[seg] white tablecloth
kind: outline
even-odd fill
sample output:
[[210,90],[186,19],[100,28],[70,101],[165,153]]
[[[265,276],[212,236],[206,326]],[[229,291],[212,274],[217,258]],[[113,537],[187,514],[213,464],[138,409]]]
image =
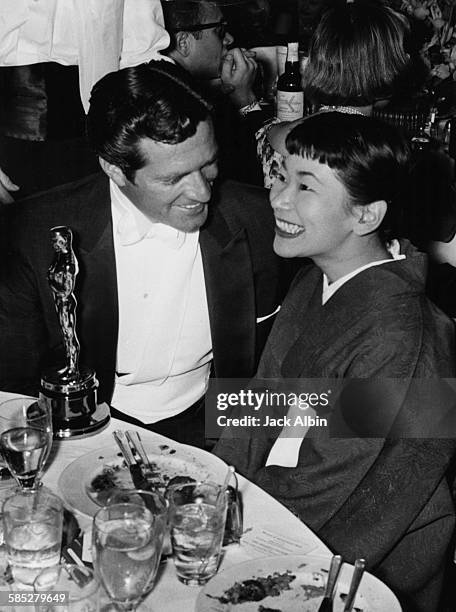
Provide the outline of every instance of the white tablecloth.
[[[310,553],[322,556],[330,556],[330,551],[307,526],[282,505],[261,489],[239,475],[239,484],[244,506],[244,535],[240,545],[227,546],[220,570],[241,562],[274,554],[303,554]],[[44,484],[60,495],[58,479],[63,470],[73,461],[88,452],[113,444],[112,431],[116,429],[135,429],[135,427],[114,419],[105,430],[93,436],[77,440],[68,440],[57,442],[52,454],[52,461],[46,470],[43,479]],[[176,579],[171,559],[161,566],[156,585],[149,598],[151,610],[158,612],[185,612],[193,610],[200,589],[183,585]],[[166,443],[168,439],[143,429],[137,428],[143,440],[160,438]],[[90,528],[90,521],[86,516],[76,512],[77,518],[82,529],[86,530]],[[0,392],[0,403],[10,395]]]

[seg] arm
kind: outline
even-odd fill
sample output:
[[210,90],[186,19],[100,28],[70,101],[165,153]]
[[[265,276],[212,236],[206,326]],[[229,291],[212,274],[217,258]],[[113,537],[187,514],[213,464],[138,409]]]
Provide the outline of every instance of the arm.
[[222,89],[228,96],[231,102],[236,109],[240,109],[255,102],[256,98],[253,88],[257,70],[257,65],[252,53],[236,48],[231,50],[224,58],[220,74]]
[[19,186],[13,183],[9,177],[5,174],[0,167],[0,205],[1,203],[5,204],[13,202],[14,200],[10,193],[12,191],[14,192],[19,190]]
[[0,390],[31,394],[37,394],[39,389],[39,379],[45,351],[47,346],[47,336],[36,288],[33,279],[33,273],[24,262],[15,256],[14,263],[12,257],[5,268],[7,276],[0,281],[0,336],[2,340],[0,344]]

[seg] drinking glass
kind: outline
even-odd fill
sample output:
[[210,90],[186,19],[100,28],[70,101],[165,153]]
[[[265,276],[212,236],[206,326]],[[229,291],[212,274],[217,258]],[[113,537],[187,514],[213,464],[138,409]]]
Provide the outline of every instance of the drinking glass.
[[157,490],[129,489],[114,489],[112,493],[105,504],[109,506],[116,503],[134,503],[144,505],[157,517],[156,520],[163,521],[163,533],[162,556],[171,555],[171,546],[168,521],[168,502]]
[[25,489],[32,489],[38,487],[41,475],[52,446],[52,421],[49,407],[33,398],[27,397],[21,397],[5,401],[0,406],[0,448],[3,459],[19,486]]
[[41,570],[59,563],[61,548],[63,521],[63,504],[60,498],[45,487],[33,490],[25,490],[18,489],[14,495],[6,500],[3,506],[3,516],[4,538],[8,561],[16,584],[20,586],[31,586]]
[[129,502],[114,503],[99,510],[93,520],[93,541],[92,550],[94,566],[98,577],[110,598],[115,610],[128,612],[136,610],[142,599],[152,590],[162,551],[164,534],[166,529],[167,502],[157,494],[153,505],[147,506],[143,499]]
[[[43,595],[43,599],[36,602],[36,612],[97,612],[99,608],[99,582],[90,568],[73,564],[58,564],[60,565],[44,569],[36,578],[33,585],[35,593]],[[66,601],[60,605],[60,595],[66,593]]]
[[174,563],[178,579],[185,584],[193,586],[204,585],[217,571],[221,555],[221,550],[224,533],[227,509],[227,497],[225,488],[215,483],[204,482],[200,483],[190,483],[172,486],[168,492],[171,540]]

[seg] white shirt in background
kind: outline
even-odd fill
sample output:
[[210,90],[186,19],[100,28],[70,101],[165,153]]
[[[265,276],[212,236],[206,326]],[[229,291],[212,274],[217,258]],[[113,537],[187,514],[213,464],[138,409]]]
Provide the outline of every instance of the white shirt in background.
[[78,65],[81,99],[87,113],[91,88],[105,74],[125,67],[132,66],[155,59],[166,59],[158,53],[169,45],[169,36],[165,29],[160,0],[0,0],[0,66],[19,66],[45,62],[55,62],[65,65]]
[[186,234],[166,225],[150,222],[128,199],[115,184],[110,181],[119,306],[119,328],[115,387],[112,405],[119,410],[146,423],[150,423],[179,414],[199,399],[206,391],[212,357],[212,345],[203,268],[198,232]]

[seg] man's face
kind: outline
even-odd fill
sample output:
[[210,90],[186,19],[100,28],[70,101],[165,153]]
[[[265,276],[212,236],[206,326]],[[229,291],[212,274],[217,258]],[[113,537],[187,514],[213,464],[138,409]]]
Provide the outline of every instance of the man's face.
[[140,141],[140,147],[147,163],[137,171],[133,183],[125,179],[120,188],[135,206],[151,221],[165,224],[184,232],[193,232],[198,230],[206,220],[212,185],[217,175],[217,149],[211,121],[207,120],[199,123],[196,134],[179,144],[167,144],[145,138]]
[[[218,78],[220,74],[222,61],[226,55],[229,47],[233,42],[233,38],[230,33],[225,30],[225,26],[214,26],[214,27],[199,31],[198,34],[199,38],[195,38],[191,33],[189,34],[191,45],[189,60],[187,67],[196,78],[209,79]],[[223,22],[223,15],[219,7],[209,4],[205,6],[204,15],[201,19],[200,25]]]

